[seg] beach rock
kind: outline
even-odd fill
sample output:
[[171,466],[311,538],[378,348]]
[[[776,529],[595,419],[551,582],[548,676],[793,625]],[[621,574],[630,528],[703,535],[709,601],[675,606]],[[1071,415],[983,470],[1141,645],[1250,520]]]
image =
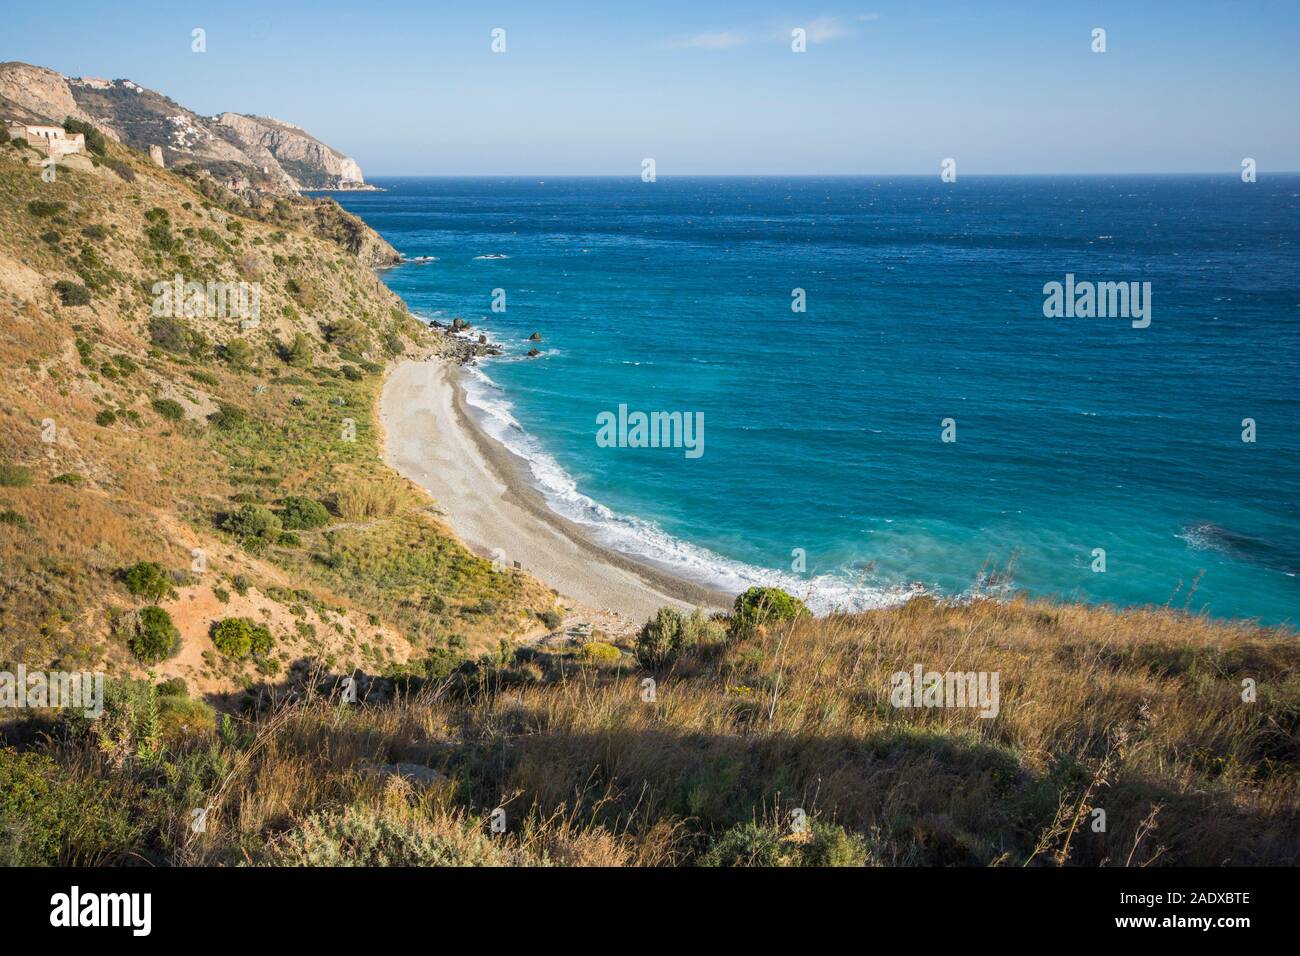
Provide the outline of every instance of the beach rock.
[[487,338],[485,334],[480,334],[478,338],[479,344],[487,344]]
[[540,333],[536,331],[529,336],[529,341],[541,341],[542,339]]
[[527,352],[528,357],[538,357],[542,352],[538,349],[534,348],[535,349],[530,349],[528,353]]

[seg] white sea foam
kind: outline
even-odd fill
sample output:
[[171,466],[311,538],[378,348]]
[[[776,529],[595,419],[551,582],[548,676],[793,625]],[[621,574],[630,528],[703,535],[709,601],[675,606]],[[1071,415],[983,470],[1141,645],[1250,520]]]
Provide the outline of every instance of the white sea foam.
[[850,573],[823,574],[810,578],[737,561],[669,535],[656,524],[634,516],[619,514],[581,492],[573,478],[514,417],[513,407],[500,386],[478,366],[464,366],[462,380],[468,402],[486,433],[527,463],[532,480],[554,512],[582,526],[602,545],[691,581],[734,595],[753,585],[776,586],[804,599],[815,613],[866,610],[901,604],[921,590],[918,586],[883,587],[869,584]]

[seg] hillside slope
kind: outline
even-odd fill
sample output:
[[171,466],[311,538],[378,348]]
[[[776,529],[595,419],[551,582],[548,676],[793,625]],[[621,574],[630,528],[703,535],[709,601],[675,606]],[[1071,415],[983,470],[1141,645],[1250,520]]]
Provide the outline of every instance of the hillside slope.
[[[384,672],[473,651],[537,629],[555,599],[540,583],[518,572],[500,572],[465,550],[439,521],[433,502],[379,462],[373,408],[383,368],[397,356],[441,352],[448,342],[414,319],[359,258],[358,234],[331,204],[280,201],[261,208],[217,203],[203,191],[212,181],[159,170],[138,153],[108,141],[101,156],[71,157],[44,183],[37,152],[17,143],[0,146],[0,535],[0,663],[66,667],[106,666],[111,673],[179,676],[201,690],[232,690],[302,659]],[[171,293],[179,280],[259,292],[258,320],[213,313]],[[222,655],[210,631],[225,618],[244,618],[270,629],[274,652]],[[180,639],[151,660],[132,651],[147,636],[154,602],[170,615]],[[164,596],[139,581],[152,563],[165,575]]]

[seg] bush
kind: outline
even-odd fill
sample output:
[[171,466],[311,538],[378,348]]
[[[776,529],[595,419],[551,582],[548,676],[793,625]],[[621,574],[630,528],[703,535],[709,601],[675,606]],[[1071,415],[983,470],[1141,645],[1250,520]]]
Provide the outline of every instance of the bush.
[[559,628],[563,620],[562,614],[552,608],[539,613],[538,617],[548,629],[553,630]]
[[177,354],[184,354],[190,351],[194,340],[193,333],[185,323],[177,319],[165,316],[152,318],[149,323],[148,329],[151,342],[158,347]]
[[7,487],[25,487],[31,485],[33,480],[31,470],[24,466],[7,463],[0,463],[0,486]]
[[107,427],[115,423],[117,419],[117,414],[111,409],[104,409],[97,413],[95,420],[97,425],[103,427]]
[[201,700],[193,700],[181,695],[165,695],[158,699],[158,733],[164,742],[176,744],[211,733],[216,726],[216,713],[212,706]]
[[0,512],[0,525],[5,525],[19,528],[25,530],[29,528],[30,524],[26,518],[18,512],[11,509],[6,509]]
[[91,224],[81,228],[81,234],[85,237],[97,241],[105,239],[108,234],[107,230],[103,225],[97,224]]
[[135,631],[129,642],[130,650],[141,663],[151,665],[171,657],[180,650],[181,637],[169,614],[161,608],[154,606],[149,606],[141,609]]
[[735,599],[732,621],[733,632],[739,635],[749,634],[762,627],[797,618],[809,614],[806,604],[779,588],[754,586],[750,588]]
[[585,661],[596,664],[617,664],[621,659],[622,655],[618,648],[611,644],[599,641],[589,641],[581,647],[580,654]]
[[211,631],[212,640],[218,651],[225,657],[236,660],[252,654],[262,658],[274,648],[274,638],[266,626],[255,623],[249,619],[241,618],[227,618],[213,624]]
[[188,687],[186,681],[180,677],[174,677],[159,683],[157,689],[158,696],[188,697]]
[[248,550],[255,550],[276,540],[283,529],[280,518],[264,506],[253,504],[245,504],[235,512],[227,516],[222,527],[240,539]]
[[164,419],[171,422],[180,422],[184,417],[184,410],[180,403],[174,400],[168,399],[154,399],[151,404],[154,410]]
[[252,622],[245,618],[228,618],[213,623],[210,633],[211,639],[218,652],[229,659],[238,660],[248,655],[252,645]]
[[67,472],[55,476],[51,479],[51,483],[72,486],[79,486],[85,481],[84,476],[74,472]]
[[250,652],[256,657],[265,657],[274,648],[274,639],[269,629],[265,625],[253,624],[251,630]]
[[10,748],[0,748],[0,866],[106,866],[132,856],[139,837],[139,824],[133,824],[130,804],[112,789],[112,783],[86,775],[76,776],[44,754],[22,753]]
[[49,218],[57,215],[66,209],[66,203],[54,201],[32,200],[27,205],[27,210],[30,215],[39,218]]
[[683,651],[694,643],[696,632],[691,626],[690,621],[673,607],[663,607],[642,627],[634,648],[636,659],[643,667],[654,668],[671,665]]
[[58,280],[53,287],[60,297],[63,306],[83,306],[89,304],[91,298],[89,290],[84,285],[68,280]]
[[155,604],[169,596],[173,591],[172,581],[161,565],[155,562],[142,561],[123,571],[123,580],[129,592]]
[[330,523],[331,517],[325,506],[313,499],[303,496],[290,496],[283,499],[279,514],[284,528],[291,530],[309,530],[325,526]]
[[245,370],[251,367],[253,360],[253,350],[247,341],[241,338],[234,338],[221,349],[221,358],[236,370]]
[[248,421],[248,415],[243,409],[222,403],[217,412],[211,414],[207,417],[209,422],[219,430],[231,430],[243,425]]
[[806,833],[798,834],[783,832],[776,827],[750,822],[729,828],[697,862],[702,866],[729,867],[859,867],[866,864],[869,855],[865,842],[837,825],[814,822]]
[[333,323],[326,328],[325,333],[326,341],[340,349],[356,353],[364,352],[369,346],[370,342],[369,330],[364,324],[352,318],[345,317]]
[[311,341],[303,332],[297,332],[289,344],[281,344],[278,348],[280,358],[287,364],[294,367],[305,367],[311,364],[313,352]]

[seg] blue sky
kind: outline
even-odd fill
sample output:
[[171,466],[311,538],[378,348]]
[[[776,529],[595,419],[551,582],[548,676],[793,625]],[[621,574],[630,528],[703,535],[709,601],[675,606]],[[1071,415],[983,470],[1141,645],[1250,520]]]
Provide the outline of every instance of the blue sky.
[[[1258,160],[1260,172],[1300,169],[1300,3],[1131,0],[1124,2],[828,2],[728,3],[696,2],[356,3],[321,2],[111,3],[5,4],[0,60],[20,59],[76,75],[130,78],[206,115],[225,110],[272,115],[298,124],[359,161],[367,174],[639,174],[642,157],[655,157],[659,175],[732,173],[935,174],[943,157],[956,157],[959,173],[1150,172],[1236,170],[1245,155]],[[807,30],[808,52],[790,52],[790,29]],[[191,29],[206,29],[207,53],[191,53]],[[490,31],[505,28],[507,52],[492,54]],[[1090,51],[1094,27],[1106,29],[1107,52]]]

